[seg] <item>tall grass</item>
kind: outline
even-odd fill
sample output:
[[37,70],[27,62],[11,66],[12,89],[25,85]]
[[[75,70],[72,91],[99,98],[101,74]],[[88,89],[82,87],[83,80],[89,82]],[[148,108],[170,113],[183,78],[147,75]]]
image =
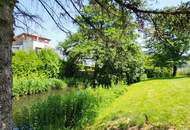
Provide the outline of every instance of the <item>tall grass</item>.
[[[124,94],[126,90],[124,86],[123,87],[121,86],[122,87],[117,87],[109,89],[98,88],[94,89],[89,88],[84,90],[80,90],[73,92],[68,95],[64,96],[52,96],[50,97],[45,101],[34,104],[30,110],[28,110],[28,114],[25,115],[27,116],[16,116],[14,119],[15,127],[23,128],[30,127],[34,130],[52,130],[73,129],[83,129],[88,125],[93,123],[95,118],[99,113],[99,109],[106,106],[112,102],[118,97]],[[23,115],[21,114],[25,111],[26,112],[25,108],[20,114],[18,112],[18,115]]]
[[26,95],[29,95],[43,92],[47,91],[51,89],[60,89],[65,87],[66,86],[67,86],[65,82],[61,80],[57,79],[14,79],[13,83],[13,87],[12,89],[14,98],[15,97]]

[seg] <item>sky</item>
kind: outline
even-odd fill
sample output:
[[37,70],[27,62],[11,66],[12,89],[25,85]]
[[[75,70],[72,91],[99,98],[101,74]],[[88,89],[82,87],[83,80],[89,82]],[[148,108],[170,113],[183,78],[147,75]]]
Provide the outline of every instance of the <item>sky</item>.
[[[53,21],[43,9],[39,7],[38,3],[34,3],[34,1],[24,0],[19,0],[20,3],[31,12],[32,12],[35,14],[39,14],[43,21],[40,22],[43,27],[44,28],[40,28],[40,27],[36,25],[32,25],[33,30],[36,30],[28,33],[30,33],[37,34],[41,36],[47,37],[47,38],[51,39],[51,40],[50,44],[55,47],[57,44],[67,38],[66,34],[56,27],[55,23]],[[159,9],[168,6],[176,6],[180,4],[182,2],[186,2],[190,0],[157,0],[157,2],[151,2],[149,3],[150,7],[154,9]],[[73,32],[76,32],[77,30],[77,26],[73,25],[72,22],[67,19],[63,19],[67,28]],[[24,32],[24,30],[17,28],[15,30],[15,35],[17,35],[23,32]],[[71,12],[72,14],[72,11],[73,10],[69,9]],[[152,0],[148,0],[150,1]],[[75,15],[74,13],[73,15]]]

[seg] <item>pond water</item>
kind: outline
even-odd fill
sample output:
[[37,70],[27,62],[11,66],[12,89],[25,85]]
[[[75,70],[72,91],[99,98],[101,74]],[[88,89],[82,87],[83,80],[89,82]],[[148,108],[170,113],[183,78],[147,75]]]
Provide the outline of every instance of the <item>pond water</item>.
[[17,98],[19,99],[14,99],[13,102],[13,111],[19,110],[20,109],[24,107],[29,107],[33,104],[37,102],[39,102],[45,100],[50,96],[61,95],[65,95],[71,91],[71,89],[67,88],[59,90],[53,90],[46,92],[33,95],[29,95],[21,97]]
[[[48,99],[49,96],[62,95],[66,95],[70,93],[72,91],[76,91],[76,89],[66,88],[65,89],[57,90],[53,90],[46,92],[38,94],[25,96],[21,97],[17,98],[19,99],[14,99],[13,102],[13,121],[16,117],[17,118],[18,115],[16,115],[24,109],[27,108],[29,108],[34,104],[38,102],[41,102],[47,99]],[[22,113],[24,115],[28,113]]]

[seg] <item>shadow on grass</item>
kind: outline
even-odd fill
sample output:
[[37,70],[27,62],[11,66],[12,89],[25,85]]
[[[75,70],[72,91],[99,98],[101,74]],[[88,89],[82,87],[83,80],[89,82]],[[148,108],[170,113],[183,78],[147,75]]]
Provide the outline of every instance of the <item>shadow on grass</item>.
[[179,77],[172,77],[158,78],[149,78],[145,80],[140,81],[142,82],[154,80],[170,80],[177,79],[190,78],[190,76],[181,76]]

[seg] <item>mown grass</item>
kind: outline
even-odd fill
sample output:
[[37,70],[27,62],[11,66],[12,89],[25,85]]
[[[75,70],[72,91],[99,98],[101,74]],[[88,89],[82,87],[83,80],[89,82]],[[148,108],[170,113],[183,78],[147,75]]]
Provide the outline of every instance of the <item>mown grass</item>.
[[[93,124],[86,129],[96,129],[115,128],[127,128],[133,126],[142,126],[146,124],[144,123],[150,124],[153,126],[165,126],[174,127],[179,130],[190,129],[190,78],[176,78],[174,79],[166,79],[150,80],[134,84],[128,87],[128,91],[122,96],[118,98],[110,105],[99,110],[98,115],[95,120]],[[159,129],[164,129],[163,127]]]

